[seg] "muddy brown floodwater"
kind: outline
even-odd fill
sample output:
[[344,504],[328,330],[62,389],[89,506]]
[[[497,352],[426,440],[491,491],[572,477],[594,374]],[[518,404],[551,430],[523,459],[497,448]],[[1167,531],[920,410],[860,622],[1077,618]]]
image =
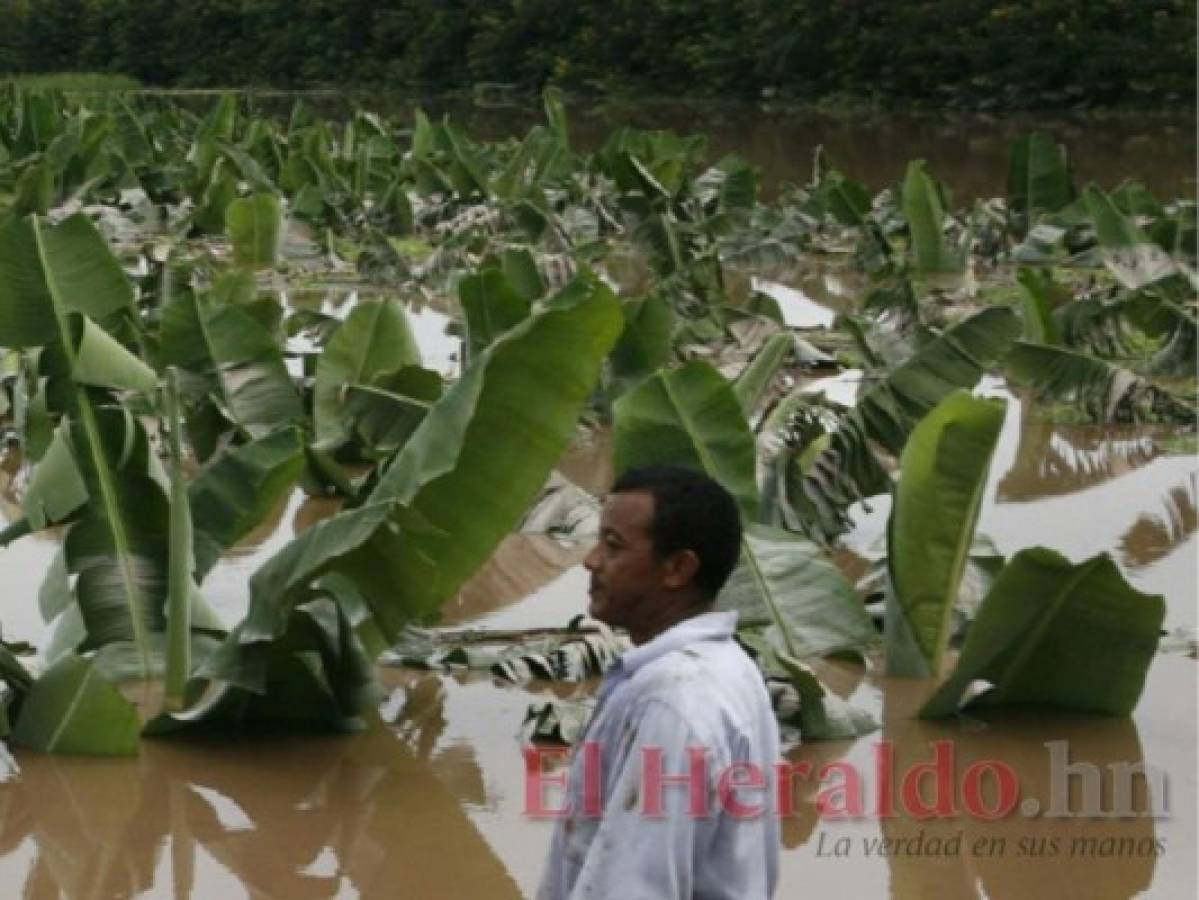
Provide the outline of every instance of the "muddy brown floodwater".
[[[810,175],[813,150],[820,145],[841,170],[877,191],[902,179],[907,160],[925,158],[932,172],[952,189],[954,198],[966,206],[974,199],[1005,194],[1009,143],[1032,130],[1046,130],[1067,146],[1079,185],[1094,181],[1109,189],[1127,177],[1138,177],[1161,197],[1195,196],[1196,121],[1193,105],[1147,113],[1070,111],[1007,114],[924,111],[899,107],[886,111],[833,103],[821,109],[769,102],[639,97],[627,100],[575,99],[567,104],[572,145],[586,152],[597,150],[614,130],[623,126],[706,135],[710,160],[728,153],[740,154],[760,168],[766,193],[773,194],[784,183],[804,183]],[[303,99],[324,116],[337,120],[359,108],[378,112],[403,126],[410,124],[418,106],[434,118],[445,115],[475,140],[501,140],[525,135],[531,126],[545,122],[541,104],[535,98],[497,97],[485,102],[454,96],[416,98],[388,92],[304,94]],[[286,119],[297,93],[253,94],[257,110]],[[198,111],[207,110],[218,94],[192,91],[177,99]]]

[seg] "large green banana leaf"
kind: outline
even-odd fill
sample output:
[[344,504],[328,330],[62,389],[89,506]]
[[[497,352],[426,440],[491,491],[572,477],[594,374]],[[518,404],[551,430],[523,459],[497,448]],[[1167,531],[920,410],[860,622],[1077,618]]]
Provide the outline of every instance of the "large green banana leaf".
[[789,656],[798,659],[847,653],[860,654],[878,641],[878,634],[851,584],[818,545],[790,532],[751,523],[745,531],[745,550],[740,563],[718,598],[718,607],[738,611],[738,627],[774,625]]
[[299,433],[294,429],[284,429],[226,452],[197,476],[188,486],[188,501],[192,511],[194,534],[195,571],[197,579],[202,579],[211,569],[222,552],[231,547],[265,518],[293,487],[304,468],[303,447]]
[[[166,501],[160,486],[151,478],[147,438],[140,424],[122,409],[98,407],[83,385],[149,389],[156,383],[153,373],[86,317],[104,319],[131,306],[132,293],[118,264],[94,228],[83,217],[73,217],[52,228],[33,218],[9,225],[0,236],[0,253],[13,277],[0,300],[0,307],[8,307],[18,345],[44,344],[42,367],[61,377],[73,418],[59,433],[50,476],[62,475],[62,482],[36,477],[31,520],[40,524],[81,511],[65,540],[67,569],[77,575],[76,598],[87,632],[84,648],[94,648],[115,640],[131,640],[147,659],[146,633],[161,623],[165,581]],[[76,505],[85,492],[87,501],[82,507]]]
[[321,443],[336,442],[346,435],[346,390],[352,386],[369,386],[377,376],[396,372],[406,366],[421,364],[420,352],[401,302],[393,298],[362,300],[328,340],[317,363],[313,413],[316,438]]
[[625,320],[625,326],[620,339],[609,358],[610,385],[609,396],[618,396],[669,362],[672,352],[671,340],[675,325],[675,317],[667,297],[661,294],[651,294],[641,298],[626,301],[622,304]]
[[755,454],[753,438],[731,384],[706,362],[693,361],[677,369],[661,369],[623,396],[614,404],[613,465],[618,473],[628,468],[660,464],[687,466],[707,472],[732,494],[746,522],[758,520],[758,500],[755,476]]
[[1004,420],[1004,402],[974,398],[962,390],[947,397],[916,426],[904,449],[888,527],[888,564],[890,580],[886,611],[886,659],[888,674],[912,677],[938,675],[949,637],[953,610],[970,553],[992,454]]
[[458,289],[460,304],[466,320],[466,358],[467,362],[477,356],[501,334],[523,321],[529,315],[530,305],[501,270],[497,268],[487,268],[460,280]]
[[277,258],[282,238],[283,224],[283,215],[279,198],[273,194],[263,192],[235,200],[229,204],[225,212],[226,227],[232,245],[234,260],[240,265],[252,268],[260,268],[272,265]]
[[247,312],[235,305],[181,290],[163,308],[161,332],[163,360],[193,376],[193,383],[183,382],[184,391],[204,401],[210,395],[223,415],[252,438],[258,438],[302,420],[304,415],[299,396],[288,374],[280,349],[269,333]]
[[964,268],[967,254],[961,249],[950,246],[946,238],[944,228],[948,202],[943,187],[927,172],[924,160],[916,160],[909,163],[902,189],[902,207],[908,224],[911,253],[916,270],[927,273],[958,272]]
[[1043,548],[1031,548],[1017,553],[1000,574],[971,625],[957,663],[951,675],[919,712],[925,718],[952,715],[970,686],[979,679],[990,683],[994,688],[974,701],[981,706],[1034,703],[1120,715],[1131,713],[1143,689],[1147,671],[1157,649],[1165,608],[1163,598],[1133,590],[1109,556],[1102,554],[1075,565],[1056,552]]
[[1008,212],[1012,233],[1022,239],[1039,214],[1058,212],[1074,200],[1076,193],[1072,179],[1065,148],[1044,132],[1034,132],[1013,142],[1010,149],[1007,190]]
[[65,322],[70,314],[79,313],[95,322],[104,322],[114,314],[124,311],[132,312],[133,294],[130,284],[103,239],[83,215],[75,215],[52,227],[36,217],[13,220],[0,228],[0,341],[7,348],[52,346],[62,341],[67,329]]
[[32,686],[13,729],[12,740],[18,745],[41,751],[98,755],[137,755],[140,721],[136,708],[123,697],[117,689],[100,675],[92,662],[70,654],[56,662]]

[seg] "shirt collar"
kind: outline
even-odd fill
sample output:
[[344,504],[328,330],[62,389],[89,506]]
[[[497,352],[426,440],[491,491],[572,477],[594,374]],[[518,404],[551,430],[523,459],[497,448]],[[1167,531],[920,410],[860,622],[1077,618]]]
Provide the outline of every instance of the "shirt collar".
[[737,611],[713,611],[687,618],[664,631],[646,643],[626,651],[618,661],[621,670],[629,676],[651,661],[696,641],[726,639],[733,635],[737,621]]

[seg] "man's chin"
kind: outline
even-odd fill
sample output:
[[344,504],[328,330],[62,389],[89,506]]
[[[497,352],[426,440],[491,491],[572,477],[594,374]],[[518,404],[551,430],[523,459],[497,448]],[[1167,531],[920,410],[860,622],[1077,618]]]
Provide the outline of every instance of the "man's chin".
[[606,624],[612,624],[608,621],[607,614],[608,610],[607,605],[601,596],[592,595],[589,602],[587,614],[591,618]]

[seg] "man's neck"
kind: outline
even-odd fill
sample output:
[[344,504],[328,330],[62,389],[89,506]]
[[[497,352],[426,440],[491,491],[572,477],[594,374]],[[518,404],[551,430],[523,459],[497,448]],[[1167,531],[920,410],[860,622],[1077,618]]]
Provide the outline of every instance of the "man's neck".
[[630,629],[629,636],[634,646],[641,646],[684,620],[712,611],[713,602],[703,598],[691,598],[678,603],[665,605],[660,616],[653,621],[635,630]]

